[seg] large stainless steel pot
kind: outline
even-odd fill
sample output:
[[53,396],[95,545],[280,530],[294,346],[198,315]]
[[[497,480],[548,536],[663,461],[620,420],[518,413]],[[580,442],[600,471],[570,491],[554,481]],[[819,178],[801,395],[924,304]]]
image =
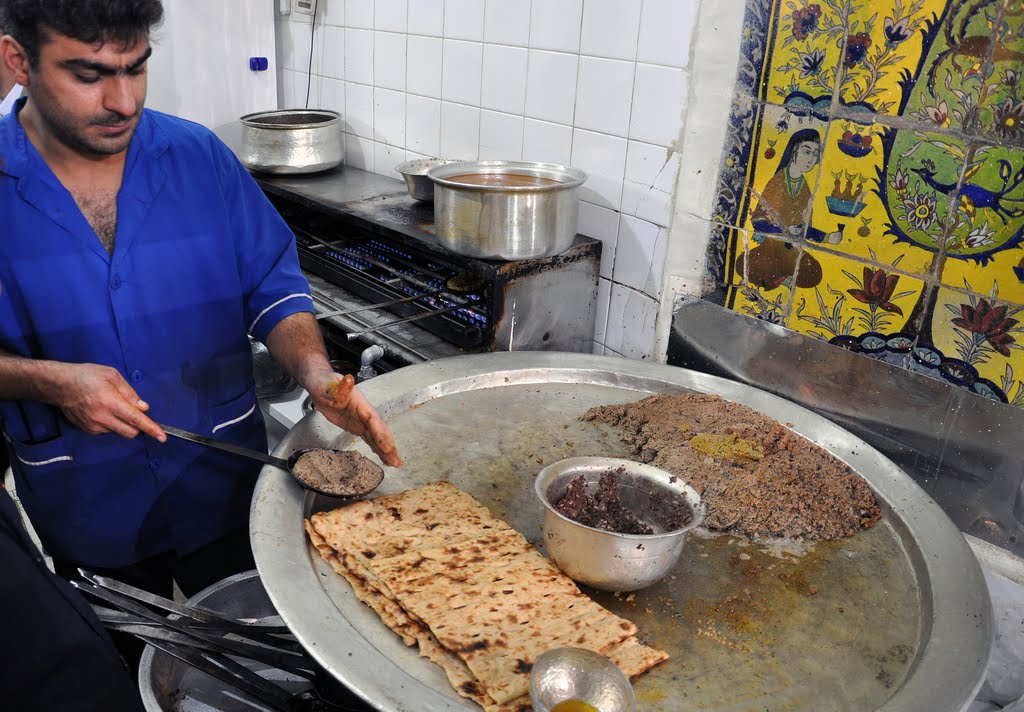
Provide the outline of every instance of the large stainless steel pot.
[[[521,260],[552,256],[561,253],[571,245],[577,231],[578,187],[586,181],[587,175],[581,170],[557,164],[503,161],[479,161],[448,164],[431,168],[427,174],[434,183],[435,231],[440,244],[453,252],[484,259]],[[466,174],[487,174],[526,175],[556,181],[545,185],[476,185],[452,181],[452,177]]]
[[305,109],[292,109],[255,113],[241,117],[242,133],[241,161],[249,170],[277,174],[297,174],[318,172],[332,168],[340,164],[344,157],[342,132],[339,113],[333,111]]

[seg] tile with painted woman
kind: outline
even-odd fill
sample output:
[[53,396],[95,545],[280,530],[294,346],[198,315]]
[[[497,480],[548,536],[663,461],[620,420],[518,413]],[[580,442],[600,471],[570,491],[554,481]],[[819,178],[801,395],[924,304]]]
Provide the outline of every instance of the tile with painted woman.
[[813,214],[814,193],[817,187],[823,136],[822,127],[806,126],[781,137],[786,141],[777,162],[768,161],[755,179],[754,201],[745,225],[753,229],[756,246],[736,260],[735,270],[745,275],[749,283],[765,291],[770,291],[780,287],[811,288],[821,281],[821,269],[811,255],[801,256],[801,251],[793,248],[806,241],[837,244],[842,236],[837,230],[826,232],[816,226]]

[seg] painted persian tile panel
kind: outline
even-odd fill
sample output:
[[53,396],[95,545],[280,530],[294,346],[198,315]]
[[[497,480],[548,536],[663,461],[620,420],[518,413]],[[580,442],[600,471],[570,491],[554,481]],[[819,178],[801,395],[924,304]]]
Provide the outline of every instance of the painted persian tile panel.
[[1024,244],[1024,0],[749,0],[741,46],[741,61],[727,144],[723,156],[708,269],[716,289],[706,297],[731,309],[782,324],[836,345],[940,378],[990,398],[1024,407]]

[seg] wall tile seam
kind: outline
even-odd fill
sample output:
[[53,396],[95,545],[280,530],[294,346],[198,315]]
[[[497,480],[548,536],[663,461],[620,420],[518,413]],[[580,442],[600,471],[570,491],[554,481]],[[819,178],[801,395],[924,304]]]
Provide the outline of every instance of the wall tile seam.
[[[810,247],[815,251],[824,253],[864,266],[870,266],[876,269],[882,269],[889,274],[894,274],[941,286],[947,286],[933,275],[910,271],[880,260],[863,257],[829,247],[824,243],[817,243],[800,238],[783,240],[789,242],[799,243],[801,248]],[[698,221],[711,227],[717,227],[749,234],[757,232],[751,228],[743,228],[723,222],[709,219],[693,212],[684,210],[679,211],[678,215]],[[967,294],[976,294],[981,295],[981,293],[960,288],[957,290]],[[674,213],[673,222],[674,227],[676,218]],[[771,237],[767,239],[777,239]]]
[[[1004,147],[998,140],[986,134],[967,132],[953,128],[947,128],[919,119],[873,112],[857,112],[841,106],[837,112],[830,110],[825,122],[830,124],[836,121],[851,121],[862,125],[867,121],[891,129],[917,131],[951,138],[962,142],[1001,147]],[[785,108],[785,104],[772,101],[762,100],[744,91],[736,93],[736,98],[749,101],[751,106]],[[689,71],[685,67],[682,71]]]
[[[666,362],[672,311],[676,297],[672,289],[672,276],[669,272],[669,267],[673,236],[677,234],[677,226],[681,231],[680,216],[676,214],[680,188],[680,178],[683,173],[682,163],[683,159],[682,151],[690,118],[690,108],[695,106],[697,82],[688,79],[692,77],[697,49],[700,40],[701,14],[705,9],[704,2],[693,0],[699,2],[690,33],[690,44],[686,65],[680,69],[688,76],[686,95],[684,99],[681,124],[673,146],[667,147],[679,156],[680,162],[669,203],[669,225],[664,228],[667,232],[665,255],[661,277],[662,291],[658,298],[658,303],[655,327],[655,342],[653,346],[653,357],[660,362]],[[643,22],[643,11],[647,4],[645,0],[642,4],[640,26]],[[721,164],[720,160],[715,180],[716,185],[719,179]],[[710,243],[709,239],[705,251]]]

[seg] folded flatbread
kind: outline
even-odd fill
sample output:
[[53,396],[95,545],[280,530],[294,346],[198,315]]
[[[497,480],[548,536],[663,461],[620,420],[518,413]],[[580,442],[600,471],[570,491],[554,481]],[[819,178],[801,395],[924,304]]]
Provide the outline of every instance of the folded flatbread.
[[438,483],[312,515],[306,522],[307,533],[324,559],[351,584],[358,598],[371,607],[408,645],[418,645],[421,655],[441,665],[454,689],[490,712],[524,712],[531,709],[528,696],[529,673],[537,656],[549,649],[562,646],[584,647],[606,655],[632,679],[667,658],[668,654],[643,645],[635,638],[636,626],[596,604],[519,534],[477,501],[448,482]]

